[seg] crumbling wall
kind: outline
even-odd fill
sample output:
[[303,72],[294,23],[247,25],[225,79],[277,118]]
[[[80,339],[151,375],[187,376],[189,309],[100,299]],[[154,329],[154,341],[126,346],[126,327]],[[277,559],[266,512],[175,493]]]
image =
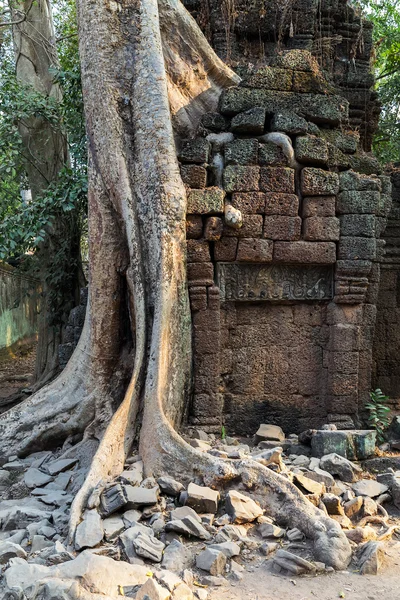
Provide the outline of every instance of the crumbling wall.
[[39,282],[35,279],[23,274],[16,269],[4,263],[0,263],[0,350],[12,346],[18,342],[33,338],[37,334],[38,326],[38,316],[40,297]]
[[373,349],[373,389],[380,387],[390,398],[391,405],[395,409],[400,410],[400,364],[399,360],[400,354],[400,169],[398,168],[391,173],[393,206],[390,212],[384,237],[386,244],[385,250],[380,267],[380,281],[379,294],[377,300],[377,317]]
[[292,432],[330,422],[342,428],[355,426],[369,390],[381,247],[380,237],[390,205],[390,179],[380,174],[375,158],[361,151],[358,134],[349,127],[349,105],[323,74],[309,52],[296,50],[279,53],[270,62],[221,95],[219,113],[204,115],[197,139],[184,141],[179,154],[183,179],[188,187],[187,231],[188,243],[188,275],[193,321],[194,367],[192,423],[216,431],[224,423],[237,432],[252,433],[260,421],[274,422]]

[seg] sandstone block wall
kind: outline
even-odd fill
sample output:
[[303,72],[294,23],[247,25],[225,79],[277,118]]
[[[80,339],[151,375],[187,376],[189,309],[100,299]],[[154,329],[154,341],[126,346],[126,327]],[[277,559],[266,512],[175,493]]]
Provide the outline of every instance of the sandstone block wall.
[[382,243],[380,239],[391,202],[389,178],[376,173],[376,160],[366,153],[360,166],[359,135],[349,127],[349,103],[337,94],[332,82],[326,80],[312,56],[307,51],[285,51],[221,96],[219,113],[204,116],[197,139],[184,141],[179,152],[183,179],[188,188],[187,242],[189,288],[193,318],[194,372],[191,423],[217,431],[223,422],[231,430],[252,434],[260,421],[272,421],[293,432],[332,421],[342,428],[354,426],[370,388],[370,372]]

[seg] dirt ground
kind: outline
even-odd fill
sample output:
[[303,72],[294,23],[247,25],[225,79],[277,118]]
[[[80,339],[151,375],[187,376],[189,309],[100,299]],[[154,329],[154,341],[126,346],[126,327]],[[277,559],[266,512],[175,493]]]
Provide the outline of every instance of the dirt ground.
[[6,407],[6,401],[9,397],[13,396],[22,389],[28,388],[32,381],[34,372],[36,348],[36,342],[26,346],[12,349],[2,350],[0,353],[0,414]]
[[274,574],[270,569],[268,560],[253,571],[246,571],[242,581],[223,587],[214,587],[209,595],[210,600],[333,600],[341,598],[348,600],[400,600],[400,542],[394,542],[386,545],[386,558],[385,563],[379,575],[362,576],[355,572],[349,571],[311,577],[292,577]]

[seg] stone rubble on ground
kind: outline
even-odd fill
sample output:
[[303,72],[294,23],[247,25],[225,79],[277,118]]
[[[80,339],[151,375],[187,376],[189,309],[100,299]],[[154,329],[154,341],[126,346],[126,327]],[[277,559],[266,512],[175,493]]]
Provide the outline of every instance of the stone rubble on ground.
[[[68,547],[68,514],[71,501],[81,484],[84,472],[71,451],[65,459],[61,453],[45,452],[22,459],[12,457],[0,472],[8,473],[0,480],[5,489],[0,489],[0,557],[6,590],[13,590],[16,598],[40,599],[42,592],[59,598],[73,584],[84,590],[95,590],[104,595],[123,594],[128,597],[170,600],[207,599],[207,589],[194,585],[196,581],[208,586],[240,582],[244,572],[265,563],[274,570],[287,575],[312,575],[328,569],[313,560],[311,547],[300,528],[285,529],[268,515],[243,484],[222,493],[198,482],[191,482],[187,486],[166,474],[156,480],[150,478],[144,479],[143,464],[137,455],[128,460],[122,474],[113,482],[96,490],[76,532],[74,553]],[[400,508],[400,473],[388,468],[374,479],[370,473],[364,473],[360,465],[337,453],[330,437],[330,454],[310,457],[313,437],[319,432],[284,438],[281,428],[267,424],[260,427],[255,437],[259,444],[253,447],[234,438],[220,440],[199,430],[190,438],[209,444],[211,453],[222,451],[238,460],[247,457],[271,456],[278,450],[279,461],[267,466],[293,482],[312,503],[338,522],[357,551],[355,555],[360,573],[371,574],[378,572],[384,556],[384,546],[378,537],[383,533],[380,501],[391,502]],[[339,451],[343,437],[336,436]],[[302,452],[293,452],[297,443]],[[266,450],[265,443],[275,444]],[[37,590],[33,586],[40,580]]]

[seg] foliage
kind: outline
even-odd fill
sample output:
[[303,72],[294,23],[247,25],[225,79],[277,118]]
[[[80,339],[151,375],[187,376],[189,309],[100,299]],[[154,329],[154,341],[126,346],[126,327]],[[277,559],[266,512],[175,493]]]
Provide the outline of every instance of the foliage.
[[389,398],[388,396],[384,395],[381,389],[378,388],[374,391],[370,392],[370,401],[365,406],[369,413],[368,421],[372,428],[376,430],[377,434],[377,439],[380,444],[385,440],[384,431],[386,430],[390,423],[389,415],[390,409],[387,405]]
[[400,3],[396,0],[359,0],[358,5],[363,9],[367,16],[374,24],[373,34],[374,38],[374,64],[377,83],[377,88],[382,106],[382,112],[378,131],[374,141],[374,151],[383,163],[400,161],[400,33]]
[[224,440],[226,439],[226,430],[225,426],[222,426],[221,429],[221,439]]

